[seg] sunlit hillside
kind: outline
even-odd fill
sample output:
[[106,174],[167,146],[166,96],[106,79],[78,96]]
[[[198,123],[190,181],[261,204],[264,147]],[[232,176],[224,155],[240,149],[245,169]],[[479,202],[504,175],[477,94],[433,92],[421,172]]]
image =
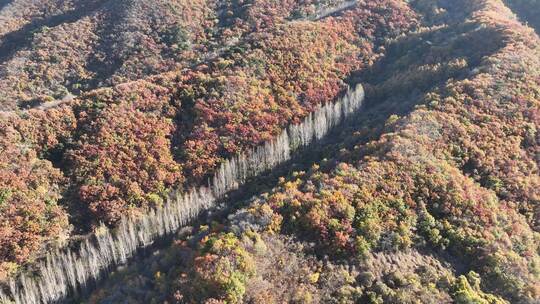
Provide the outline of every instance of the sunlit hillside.
[[540,302],[540,40],[540,2],[532,0],[379,0],[375,1],[303,0],[92,1],[14,0],[0,2],[0,303],[447,303],[536,303]]

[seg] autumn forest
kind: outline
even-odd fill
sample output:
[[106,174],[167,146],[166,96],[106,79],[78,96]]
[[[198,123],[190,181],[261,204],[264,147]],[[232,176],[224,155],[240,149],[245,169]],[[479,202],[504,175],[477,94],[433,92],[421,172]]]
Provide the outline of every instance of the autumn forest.
[[0,303],[461,303],[466,304],[539,303],[540,294],[540,2],[536,0],[150,0],[0,0]]

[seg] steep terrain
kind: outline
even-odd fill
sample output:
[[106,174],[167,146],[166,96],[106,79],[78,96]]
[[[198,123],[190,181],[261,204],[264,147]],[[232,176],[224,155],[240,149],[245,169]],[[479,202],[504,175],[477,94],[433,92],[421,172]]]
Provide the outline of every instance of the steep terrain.
[[[250,1],[246,2],[206,0],[143,1],[131,0],[112,1],[106,0],[34,1],[26,0],[13,0],[0,10],[0,88],[5,93],[0,96],[0,110],[10,110],[24,108],[73,94],[78,95],[83,92],[103,86],[108,86],[190,66],[204,61],[225,46],[233,45],[246,34],[268,26],[277,21],[293,16],[301,18],[330,6],[337,1],[315,1],[303,4],[290,1],[283,5],[279,3]],[[263,15],[267,10],[273,10],[271,15]]]
[[[105,283],[107,287],[93,294],[90,302],[141,301],[167,301],[185,303],[273,303],[277,302],[320,303],[534,303],[539,299],[538,254],[538,165],[539,53],[538,36],[512,19],[511,12],[498,1],[463,1],[458,7],[440,1],[437,8],[424,1],[415,6],[425,17],[425,26],[413,34],[400,38],[386,46],[388,53],[368,71],[357,76],[371,85],[366,113],[359,116],[358,124],[343,132],[344,141],[329,152],[329,157],[305,171],[296,172],[281,181],[274,190],[256,197],[244,208],[224,220],[201,226],[183,234],[171,248],[118,274]],[[384,111],[392,113],[382,126],[373,123],[368,117],[387,117]]]
[[[351,71],[365,69],[380,53],[378,46],[386,35],[389,39],[415,26],[415,21],[399,2],[390,1],[388,6],[382,10],[373,4],[361,3],[343,20],[302,21],[303,17],[317,11],[317,6],[309,5],[313,12],[299,10],[302,6],[296,2],[272,3],[262,1],[242,4],[230,3],[227,15],[234,20],[223,19],[224,36],[238,37],[239,42],[221,55],[190,69],[161,74],[107,88],[97,89],[49,108],[37,108],[26,111],[4,111],[0,121],[3,142],[0,181],[2,192],[1,258],[3,273],[10,273],[35,255],[35,251],[50,239],[60,241],[70,234],[89,231],[103,222],[114,227],[123,216],[136,216],[162,205],[169,189],[180,189],[202,183],[227,158],[274,137],[289,123],[298,122],[322,103],[330,101],[346,87],[345,81]],[[286,20],[293,13],[298,19]]]
[[113,274],[85,299],[92,303],[411,303],[534,303],[540,300],[539,236],[540,166],[540,38],[524,22],[538,29],[539,3],[524,0],[310,1],[277,0],[223,1],[37,1],[15,0],[0,4],[0,116],[0,278],[13,277],[23,265],[30,268],[46,248],[62,247],[84,233],[105,234],[103,225],[113,228],[165,207],[170,193],[205,184],[228,159],[275,138],[290,124],[298,124],[343,93],[349,85],[361,83],[366,90],[366,102],[361,112],[321,147],[312,147],[277,184],[273,179],[257,181],[272,188],[249,186],[253,199],[238,194],[230,216],[212,216],[212,222],[200,222],[179,232],[172,244]]

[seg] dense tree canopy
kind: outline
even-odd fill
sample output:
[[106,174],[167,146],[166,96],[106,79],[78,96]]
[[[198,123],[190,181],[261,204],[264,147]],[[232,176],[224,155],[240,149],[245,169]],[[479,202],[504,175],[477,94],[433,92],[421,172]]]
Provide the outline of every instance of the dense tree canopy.
[[[47,12],[30,24],[21,19],[1,38],[5,46],[24,37],[26,42],[6,57],[3,66],[17,72],[15,62],[26,62],[23,74],[8,74],[0,80],[18,89],[13,91],[7,88],[3,108],[20,110],[2,112],[2,123],[18,131],[36,160],[49,167],[51,179],[43,180],[56,190],[55,201],[61,204],[55,211],[64,218],[69,215],[76,232],[85,232],[103,222],[113,227],[123,216],[141,214],[152,208],[160,208],[169,189],[193,186],[212,174],[223,160],[273,138],[288,124],[298,122],[321,104],[335,99],[346,86],[346,78],[354,71],[366,69],[383,51],[378,49],[382,43],[414,28],[417,22],[413,12],[399,1],[390,1],[382,8],[364,1],[338,18],[309,21],[304,18],[338,3],[332,2],[276,2],[256,1],[249,3],[199,1],[195,3],[182,1],[147,3],[141,1],[97,2],[67,4],[62,12],[50,11],[40,3],[27,9]],[[11,13],[19,3],[14,2],[3,9],[6,24],[13,21]],[[135,79],[142,79],[84,93],[92,87]],[[10,262],[23,262],[30,256],[13,254],[4,258]],[[8,136],[5,140],[6,149],[16,149],[19,142]],[[22,177],[21,183],[33,184],[32,177]],[[17,171],[8,166],[5,178]],[[25,39],[25,31],[33,27],[32,35]],[[21,86],[20,82],[28,80],[35,84]],[[33,101],[37,95],[50,97]],[[21,61],[22,56],[32,60]],[[76,98],[71,93],[82,94]]]
[[[341,133],[345,139],[333,148],[339,152],[305,170],[283,178],[273,190],[256,197],[244,208],[218,223],[200,227],[181,237],[166,253],[149,259],[155,261],[151,267],[139,266],[135,274],[147,273],[160,276],[146,281],[146,298],[195,303],[291,302],[306,303],[414,303],[533,303],[540,298],[538,215],[538,186],[540,181],[538,151],[540,44],[534,32],[514,19],[510,11],[498,1],[464,1],[459,8],[445,2],[423,1],[415,6],[424,17],[425,25],[416,33],[386,43],[387,53],[360,77],[365,77],[371,100],[366,114],[358,117],[362,120]],[[130,282],[124,291],[142,286],[127,271],[119,282]],[[119,294],[100,290],[93,299],[111,299]],[[163,290],[169,290],[168,298],[163,296]],[[275,272],[268,269],[270,262]]]
[[321,105],[337,98],[349,84],[362,82],[368,95],[364,109],[351,123],[331,136],[336,138],[312,154],[320,158],[313,164],[299,162],[290,174],[225,218],[184,230],[171,247],[148,258],[149,262],[119,272],[107,288],[91,294],[91,301],[123,302],[137,288],[135,302],[222,303],[359,303],[532,303],[540,299],[540,170],[540,37],[522,21],[535,25],[530,13],[539,8],[537,2],[486,0],[359,1],[343,10],[331,10],[344,1],[295,1],[289,0],[201,1],[67,1],[61,6],[51,6],[49,1],[15,0],[0,9],[0,92],[0,186],[0,279],[16,271],[19,266],[32,261],[44,247],[61,243],[66,237],[93,231],[102,223],[114,228],[126,215],[136,217],[162,206],[169,191],[203,184],[225,160],[273,138],[291,123],[299,123]]

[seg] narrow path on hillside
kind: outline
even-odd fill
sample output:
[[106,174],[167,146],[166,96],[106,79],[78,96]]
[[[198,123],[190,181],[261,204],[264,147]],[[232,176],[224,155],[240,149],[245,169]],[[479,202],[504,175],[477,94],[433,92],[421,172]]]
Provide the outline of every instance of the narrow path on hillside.
[[[377,140],[384,131],[385,124],[390,116],[395,115],[402,117],[411,112],[424,98],[424,94],[437,88],[443,88],[448,78],[466,78],[474,67],[480,62],[480,58],[495,50],[486,50],[486,54],[471,54],[468,49],[449,35],[445,35],[448,30],[443,27],[430,32],[424,32],[411,35],[413,39],[388,46],[388,53],[375,64],[372,70],[353,76],[357,80],[368,80],[365,86],[369,88],[380,88],[375,90],[368,90],[364,109],[337,130],[328,135],[325,140],[302,151],[289,162],[251,180],[239,189],[230,193],[227,198],[222,201],[219,208],[207,211],[196,220],[193,221],[192,225],[209,223],[226,219],[228,215],[250,203],[252,197],[271,191],[278,183],[279,177],[290,177],[293,172],[307,170],[315,163],[320,163],[324,159],[329,166],[335,165],[338,160],[337,156],[344,149],[351,151],[357,146],[362,146],[373,140]],[[435,49],[456,47],[456,52],[452,57],[459,58],[467,58],[471,66],[449,72],[442,72],[438,75],[433,75],[425,85],[419,87],[413,83],[404,83],[390,91],[389,84],[409,73],[417,65],[422,66],[422,60],[406,66],[400,66],[400,62],[409,57],[411,53],[403,53],[404,46],[411,47],[422,59]],[[117,300],[122,298],[122,294],[126,295],[133,292],[121,281],[122,273],[129,274],[137,273],[143,278],[145,274],[145,267],[150,264],[155,253],[160,250],[167,250],[172,244],[174,236],[159,242],[142,252],[128,264],[127,268],[119,271],[116,275],[98,284],[92,288],[101,288],[114,289]],[[464,267],[449,257],[441,257],[448,261],[458,272]],[[472,29],[465,27],[460,29],[459,35],[466,39],[468,33],[476,33]],[[77,299],[72,299],[67,303],[77,303]],[[434,35],[442,38],[434,40]],[[364,134],[360,138],[354,134]]]
[[[6,36],[3,42],[0,42],[0,62],[4,62],[14,53],[19,49],[27,47],[31,41],[34,31],[44,26],[54,26],[64,22],[69,22],[88,14],[108,2],[103,0],[83,10],[78,9],[71,13],[52,17],[48,19],[29,24],[23,28]],[[183,70],[190,70],[218,59],[230,51],[246,42],[246,36],[226,46],[215,49],[208,52],[202,56],[200,61],[183,68]],[[310,16],[296,20],[290,20],[285,24],[303,21],[317,21],[353,8],[357,5],[358,0],[354,0],[344,2],[337,6],[324,9]],[[0,117],[21,112],[27,112],[31,110],[45,110],[58,107],[64,104],[69,103],[79,97],[70,93],[62,98],[20,110],[0,110]],[[140,80],[135,80],[120,84],[124,85],[135,82]],[[0,5],[5,2],[7,4],[8,0],[0,0]],[[103,89],[96,85],[93,89]]]

